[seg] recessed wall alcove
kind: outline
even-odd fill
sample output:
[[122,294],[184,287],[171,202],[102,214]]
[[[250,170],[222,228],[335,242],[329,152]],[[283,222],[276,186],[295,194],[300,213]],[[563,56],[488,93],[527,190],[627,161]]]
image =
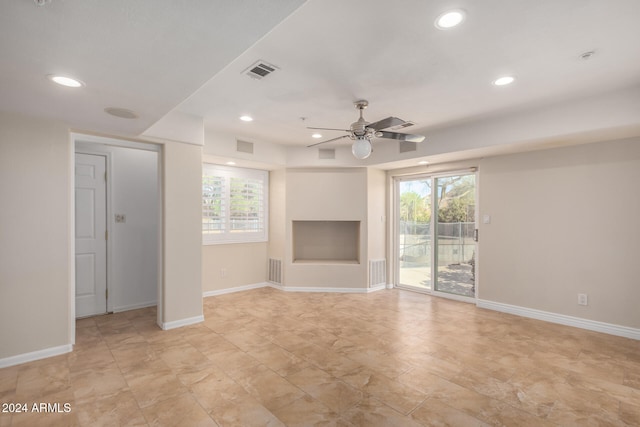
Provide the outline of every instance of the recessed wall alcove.
[[293,263],[342,264],[360,264],[360,221],[337,221],[327,220],[313,221],[305,220],[301,221],[293,220],[292,227]]
[[385,259],[385,245],[386,225],[385,221],[386,175],[385,171],[363,167],[341,168],[321,168],[287,169],[270,172],[270,227],[269,258],[282,261],[281,284],[284,288],[335,289],[355,290],[368,288],[370,260]]

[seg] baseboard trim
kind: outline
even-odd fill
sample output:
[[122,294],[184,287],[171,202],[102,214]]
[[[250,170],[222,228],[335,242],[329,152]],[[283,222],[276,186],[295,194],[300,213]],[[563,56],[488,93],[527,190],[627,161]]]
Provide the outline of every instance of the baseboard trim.
[[638,340],[640,340],[640,329],[639,329],[581,318],[518,306],[485,300],[478,300],[476,304],[478,307],[487,309],[550,322],[608,334]]
[[282,286],[284,285],[268,282],[262,282],[253,284],[218,290],[203,292],[203,297],[208,297],[221,295],[255,289],[266,287],[271,287],[271,288],[286,292],[296,292],[341,293],[369,293],[384,290],[389,285],[381,285],[370,288],[348,288],[324,287]]
[[346,288],[328,287],[324,287],[284,286],[277,284],[268,283],[268,286],[282,291],[289,292],[298,292],[321,293],[364,293],[373,292],[372,288]]
[[204,315],[200,315],[198,316],[192,317],[169,322],[164,322],[160,325],[163,330],[168,330],[177,328],[194,324],[199,323],[204,321]]
[[113,307],[112,310],[115,314],[116,313],[127,311],[144,308],[155,306],[157,305],[157,301],[150,301],[152,302],[147,302],[138,304],[126,305],[127,306]]
[[271,286],[268,282],[257,283],[230,288],[208,291],[203,292],[203,297],[208,297],[221,295],[238,292],[266,287]]
[[73,346],[70,344],[54,347],[53,347],[9,357],[0,359],[0,368],[3,368],[21,364],[38,360],[68,353],[73,350]]

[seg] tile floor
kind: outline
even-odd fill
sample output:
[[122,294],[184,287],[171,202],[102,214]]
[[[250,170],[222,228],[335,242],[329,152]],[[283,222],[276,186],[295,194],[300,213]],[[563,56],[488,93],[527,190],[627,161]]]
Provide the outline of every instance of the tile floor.
[[73,353],[0,370],[0,402],[23,402],[70,403],[72,412],[52,413],[0,414],[0,426],[147,426],[489,426],[640,426],[640,342],[479,309],[475,306],[399,290],[389,290],[368,294],[289,293],[265,288],[204,299],[205,323],[163,332],[155,324],[155,309],[145,309],[77,321],[77,343]]

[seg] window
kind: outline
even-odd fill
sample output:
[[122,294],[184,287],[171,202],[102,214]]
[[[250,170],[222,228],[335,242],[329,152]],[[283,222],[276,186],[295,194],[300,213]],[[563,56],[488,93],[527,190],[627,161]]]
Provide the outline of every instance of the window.
[[268,171],[221,166],[203,163],[202,218],[203,244],[254,242],[267,241],[268,233]]

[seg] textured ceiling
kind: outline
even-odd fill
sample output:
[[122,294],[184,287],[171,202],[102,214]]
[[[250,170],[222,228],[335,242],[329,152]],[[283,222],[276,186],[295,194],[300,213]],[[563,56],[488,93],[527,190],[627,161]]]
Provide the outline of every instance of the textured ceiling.
[[[122,135],[138,135],[171,110],[258,40],[299,6],[304,0],[279,0],[266,2],[261,0],[225,1],[195,0],[54,0],[39,8],[33,0],[12,0],[0,2],[0,109],[63,120],[76,128]],[[58,73],[74,76],[87,84],[79,91],[53,85],[45,76]],[[103,112],[106,107],[119,107],[136,111],[141,118],[135,120],[117,119]]]
[[[541,108],[576,98],[615,91],[640,85],[640,50],[635,46],[640,38],[640,0],[458,0],[404,0],[393,2],[378,0],[248,0],[244,1],[176,0],[54,0],[40,8],[31,0],[10,0],[0,4],[0,109],[64,120],[76,129],[130,136],[139,135],[171,111],[202,117],[207,128],[252,141],[298,146],[314,143],[306,126],[345,128],[358,117],[352,101],[364,98],[371,103],[364,116],[371,122],[392,115],[417,123],[405,131],[426,134],[483,117],[494,117],[529,108]],[[442,12],[453,7],[465,9],[468,16],[461,26],[445,31],[435,29],[434,20]],[[242,72],[259,58],[280,67],[278,71],[260,81],[249,78]],[[86,87],[77,91],[55,86],[44,77],[52,73],[70,74],[86,82]],[[141,118],[127,121],[104,114],[105,107],[120,107],[136,111]],[[503,74],[514,74],[518,80],[508,87],[494,87],[491,80]],[[256,119],[249,124],[237,120],[241,114],[250,114]],[[581,53],[595,51],[591,60],[581,60]],[[324,138],[339,136],[338,132],[326,131]]]
[[[509,0],[411,1],[370,1],[312,0],[305,4],[213,78],[177,108],[181,111],[204,117],[209,128],[249,138],[291,145],[312,144],[307,126],[346,128],[358,117],[352,101],[364,98],[371,102],[364,116],[371,122],[393,115],[417,123],[408,131],[428,133],[430,128],[446,126],[484,116],[563,101],[640,83],[640,50],[633,47],[633,40],[640,40],[640,2],[636,0],[596,1],[574,0],[551,1]],[[438,30],[434,25],[435,18],[453,5],[466,9],[467,18],[461,26],[445,31]],[[280,70],[260,81],[251,80],[241,72],[259,58],[279,66]],[[503,74],[514,74],[518,80],[507,88],[492,86],[492,80]],[[252,114],[256,120],[249,124],[238,122],[238,115]],[[594,50],[595,54],[587,61],[580,59],[581,53]],[[341,132],[322,132],[325,137],[336,137]]]

